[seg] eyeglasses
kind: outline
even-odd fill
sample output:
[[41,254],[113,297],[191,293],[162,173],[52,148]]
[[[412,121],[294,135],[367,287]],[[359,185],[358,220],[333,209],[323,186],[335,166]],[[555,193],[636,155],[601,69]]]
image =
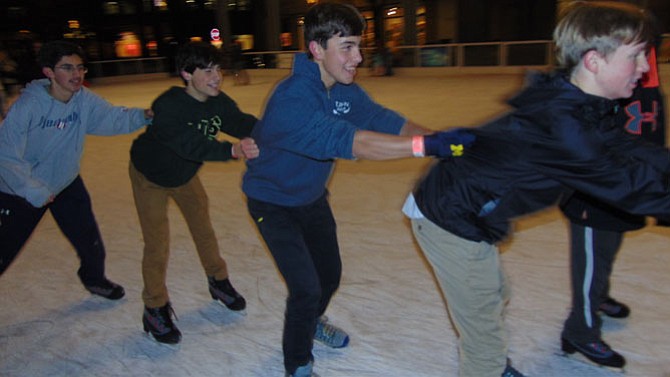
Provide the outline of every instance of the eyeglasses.
[[71,64],[64,64],[59,66],[55,66],[54,68],[63,70],[71,74],[75,71],[77,71],[81,73],[86,73],[88,72],[88,68],[83,65],[79,65],[75,66]]

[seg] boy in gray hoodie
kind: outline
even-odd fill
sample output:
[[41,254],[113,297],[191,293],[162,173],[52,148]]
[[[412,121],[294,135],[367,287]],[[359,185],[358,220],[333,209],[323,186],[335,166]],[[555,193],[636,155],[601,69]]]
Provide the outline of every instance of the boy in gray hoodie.
[[65,41],[55,41],[43,45],[38,57],[42,72],[48,78],[31,81],[12,106],[0,128],[0,275],[2,275],[18,254],[47,210],[51,212],[56,223],[75,249],[80,260],[78,275],[85,288],[93,294],[112,300],[123,298],[124,288],[105,277],[105,250],[91,204],[89,195],[79,174],[81,158],[86,134],[113,135],[130,133],[149,123],[153,115],[151,110],[133,109],[112,105],[83,86],[86,69],[84,52],[78,45]]

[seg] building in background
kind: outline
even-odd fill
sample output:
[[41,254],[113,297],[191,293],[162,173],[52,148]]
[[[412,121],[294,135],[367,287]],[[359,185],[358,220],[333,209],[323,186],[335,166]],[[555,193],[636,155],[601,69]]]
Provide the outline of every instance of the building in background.
[[[178,45],[189,40],[213,41],[227,50],[236,42],[246,51],[266,51],[297,50],[303,48],[302,23],[304,14],[316,0],[3,0],[0,4],[0,39],[5,49],[14,50],[48,40],[62,38],[76,39],[86,50],[90,60],[99,61],[118,59],[161,57],[172,58]],[[569,1],[565,0],[349,0],[365,17],[368,27],[363,39],[365,48],[385,47],[398,59],[403,59],[398,47],[419,45],[473,42],[539,40],[550,40],[557,12]],[[633,2],[651,9],[661,21],[666,33],[670,32],[670,0],[642,0]]]

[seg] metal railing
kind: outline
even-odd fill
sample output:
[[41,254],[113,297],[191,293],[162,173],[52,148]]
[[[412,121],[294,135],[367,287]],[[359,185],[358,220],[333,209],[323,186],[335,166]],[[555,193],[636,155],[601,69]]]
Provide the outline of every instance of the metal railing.
[[[550,66],[554,64],[552,41],[542,40],[536,41],[504,42],[423,45],[411,46],[400,46],[392,51],[386,52],[392,60],[394,67],[455,67],[478,66]],[[247,52],[242,55],[246,58],[246,68],[290,68],[292,57],[297,51],[266,51],[262,52]],[[364,66],[370,66],[375,59],[376,49],[372,48],[363,48]]]
[[153,73],[168,73],[171,68],[166,57],[152,57],[150,58],[135,58],[97,61],[89,61],[87,64],[89,68],[88,76],[92,78],[116,76]]
[[[553,42],[548,40],[471,43],[458,43],[404,46],[400,46],[387,53],[393,67],[512,67],[536,66],[551,67],[555,65],[555,57],[553,51]],[[166,57],[89,61],[90,73],[93,77],[101,77],[136,74],[157,73],[171,73],[174,63]],[[274,51],[246,52],[242,54],[244,67],[248,69],[291,69],[294,54],[298,51]],[[659,53],[659,63],[670,63],[670,35],[664,35]],[[363,48],[363,67],[371,67],[378,52],[373,48]]]

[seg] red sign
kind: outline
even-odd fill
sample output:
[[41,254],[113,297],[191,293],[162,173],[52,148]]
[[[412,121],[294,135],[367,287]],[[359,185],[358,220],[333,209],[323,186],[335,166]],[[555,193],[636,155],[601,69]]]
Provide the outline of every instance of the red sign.
[[219,29],[215,28],[213,28],[210,32],[211,39],[216,41],[220,39],[220,33]]

